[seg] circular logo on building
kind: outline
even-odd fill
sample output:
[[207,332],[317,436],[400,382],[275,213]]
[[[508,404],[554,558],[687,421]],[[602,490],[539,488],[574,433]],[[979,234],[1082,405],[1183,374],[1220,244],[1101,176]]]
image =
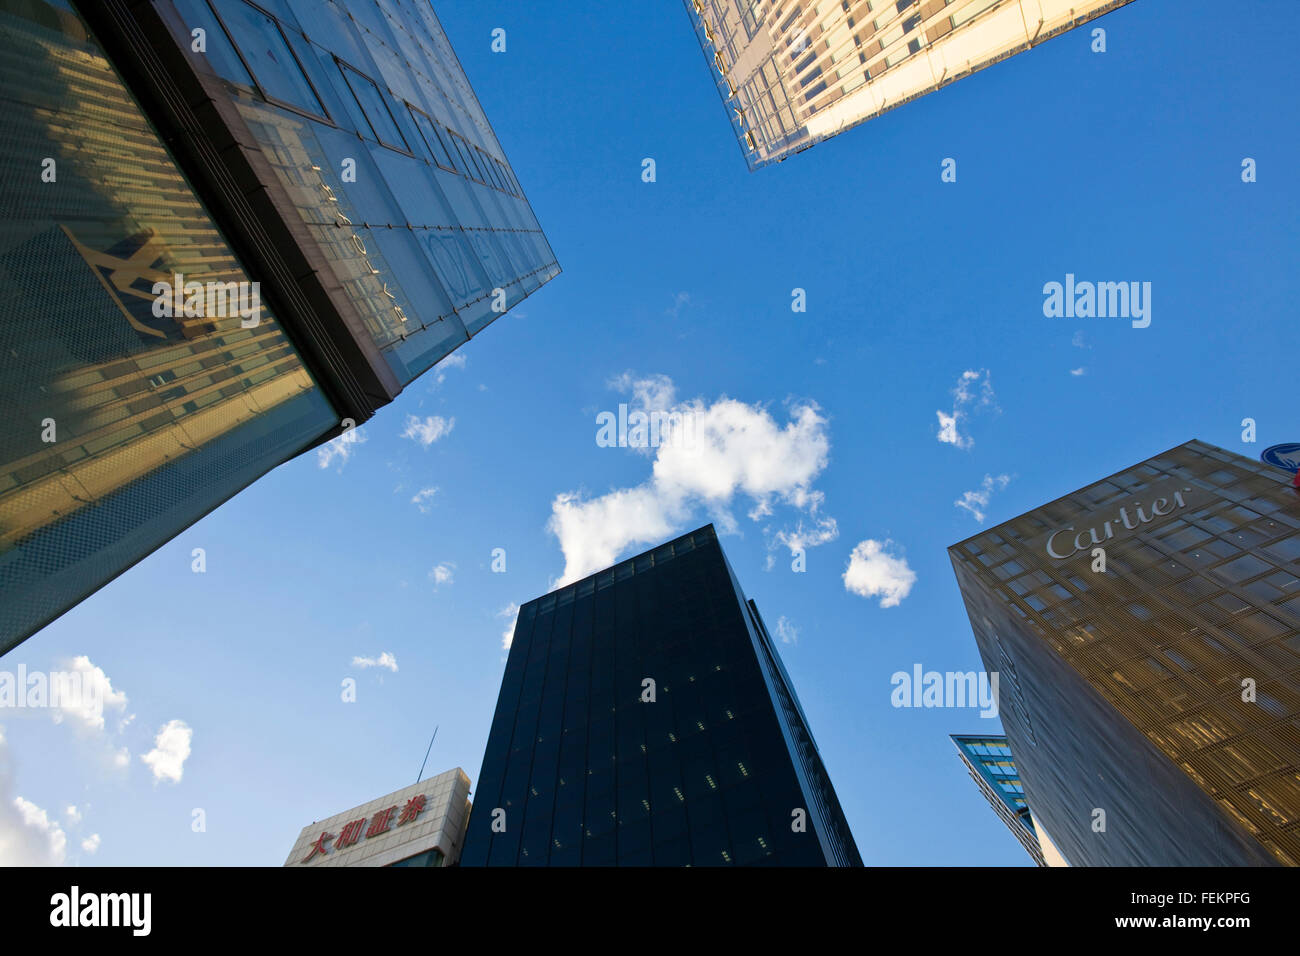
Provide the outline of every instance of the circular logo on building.
[[1262,462],[1282,469],[1290,473],[1297,473],[1300,469],[1300,443],[1286,443],[1272,446],[1264,450],[1260,457]]

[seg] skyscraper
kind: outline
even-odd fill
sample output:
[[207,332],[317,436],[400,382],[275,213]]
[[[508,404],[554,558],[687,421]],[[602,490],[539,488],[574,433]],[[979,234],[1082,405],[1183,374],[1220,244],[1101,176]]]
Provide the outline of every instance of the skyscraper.
[[521,606],[462,853],[462,865],[861,865],[860,856],[793,687],[755,605],[745,599],[710,525]]
[[1047,865],[1034,828],[1034,822],[1024,795],[1024,789],[1005,736],[978,735],[952,735],[951,737],[966,768],[990,806],[1012,834],[1040,867]]
[[984,664],[1001,675],[1001,716],[1031,809],[1071,865],[1255,865],[1300,863],[1300,498],[1284,471],[1193,440],[956,544],[949,552]]
[[1111,11],[1132,0],[821,0],[683,0],[750,169],[774,162]]
[[0,0],[0,80],[7,95],[0,133],[0,355],[0,653],[12,647],[273,467],[366,421],[418,376],[560,271],[538,223],[428,3],[415,0],[266,0],[99,0],[72,5],[46,0]]

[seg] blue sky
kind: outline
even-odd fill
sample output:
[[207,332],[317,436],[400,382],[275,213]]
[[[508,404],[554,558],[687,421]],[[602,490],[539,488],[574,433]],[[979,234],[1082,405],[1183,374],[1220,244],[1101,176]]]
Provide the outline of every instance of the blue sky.
[[[798,637],[780,648],[868,864],[1029,865],[1029,859],[983,802],[946,735],[998,729],[974,710],[895,709],[889,702],[894,671],[979,669],[979,659],[945,549],[982,527],[956,500],[991,481],[986,527],[1194,437],[1248,454],[1299,437],[1294,408],[1297,197],[1293,52],[1300,43],[1288,6],[1225,21],[1216,3],[1139,1],[1103,18],[1108,51],[1091,53],[1088,29],[1071,32],[768,168],[749,174],[680,4],[518,3],[458,0],[435,8],[565,271],[424,378],[362,428],[363,439],[323,468],[314,452],[277,469],[7,656],[5,667],[50,670],[85,655],[127,700],[105,712],[105,726],[6,714],[4,804],[19,797],[48,814],[25,829],[63,832],[69,864],[281,864],[302,826],[413,782],[434,725],[440,727],[427,772],[462,766],[476,782],[505,658],[502,609],[544,593],[572,561],[632,532],[613,521],[580,523],[564,542],[547,525],[559,495],[588,513],[613,490],[640,489],[678,532],[715,519],[738,577],[771,626],[783,617]],[[669,378],[677,401],[699,401],[751,466],[749,485],[720,469],[713,504],[681,486],[670,501],[649,484],[653,455],[597,445],[595,416]],[[1151,326],[1135,330],[1127,320],[1045,318],[1042,286],[1065,278],[1152,283]],[[842,577],[855,546],[870,539],[907,564],[916,580],[897,603],[849,592]],[[193,731],[179,781],[158,779],[143,758],[174,719]],[[834,522],[835,538],[807,550],[807,572],[794,574],[779,535]],[[429,445],[403,435],[410,416],[455,423]],[[957,411],[958,444],[940,441],[940,417]],[[1257,420],[1258,444],[1242,444],[1242,418]],[[943,158],[957,159],[957,183],[940,182]],[[389,653],[398,670],[351,664]],[[1241,182],[1242,158],[1257,160],[1258,182]],[[342,703],[340,681],[357,679],[358,701]],[[191,573],[191,550],[206,549],[207,573]],[[490,52],[493,28],[507,30],[507,52]],[[791,312],[792,289],[806,289],[807,312]],[[507,572],[490,571],[493,548],[505,548]],[[657,182],[641,181],[643,158],[656,159]],[[206,831],[192,831],[194,809],[205,811]],[[969,402],[952,393],[968,371]]]

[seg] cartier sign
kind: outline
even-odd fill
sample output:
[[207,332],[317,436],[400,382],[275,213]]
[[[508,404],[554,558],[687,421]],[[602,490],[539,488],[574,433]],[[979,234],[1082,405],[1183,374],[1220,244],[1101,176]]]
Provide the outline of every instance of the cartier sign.
[[1192,492],[1193,488],[1185,487],[1161,493],[1144,501],[1133,501],[1119,507],[1116,513],[1101,520],[1094,520],[1090,526],[1079,529],[1074,525],[1054,530],[1046,539],[1044,547],[1048,557],[1059,560],[1065,559],[1081,552],[1090,553],[1092,548],[1102,546],[1115,537],[1134,530],[1187,507],[1186,494]]

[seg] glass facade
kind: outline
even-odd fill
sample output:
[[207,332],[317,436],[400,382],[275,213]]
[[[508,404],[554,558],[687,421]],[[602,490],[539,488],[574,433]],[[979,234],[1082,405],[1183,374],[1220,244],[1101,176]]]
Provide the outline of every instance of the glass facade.
[[746,602],[710,525],[524,605],[520,610],[480,777],[461,862],[468,866],[861,865],[861,859],[792,687],[753,603]]
[[[174,39],[200,74],[214,74],[247,131],[370,338],[403,386],[560,272],[559,266],[429,3],[416,0],[275,0],[257,5],[241,0],[159,0]],[[192,30],[204,30],[206,51],[192,51]]]
[[683,0],[750,169],[785,159],[789,155],[1126,4],[1132,0],[821,0]]
[[0,416],[0,649],[3,653],[273,467],[372,415],[418,376],[560,271],[554,256],[428,2],[412,0],[265,0],[159,0],[138,4],[0,0],[0,61],[6,104],[0,119],[0,355]]
[[0,5],[0,82],[6,100],[0,123],[0,352],[0,597],[0,653],[8,649],[265,472],[301,451],[339,421],[271,309],[262,308],[257,326],[244,328],[247,315],[157,315],[156,282],[245,283],[251,280],[80,17],[61,4],[3,0]]
[[1033,820],[1024,793],[1024,788],[1006,736],[978,736],[952,735],[952,739],[966,768],[993,810],[1039,866],[1047,865],[1035,834]]
[[1001,674],[1001,717],[1034,814],[1072,865],[1255,865],[1300,863],[1300,499],[1283,471],[1194,440],[955,545],[949,551],[985,667]]

